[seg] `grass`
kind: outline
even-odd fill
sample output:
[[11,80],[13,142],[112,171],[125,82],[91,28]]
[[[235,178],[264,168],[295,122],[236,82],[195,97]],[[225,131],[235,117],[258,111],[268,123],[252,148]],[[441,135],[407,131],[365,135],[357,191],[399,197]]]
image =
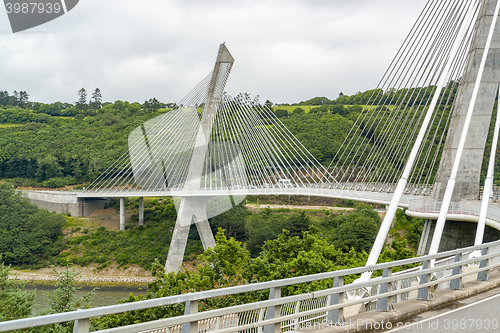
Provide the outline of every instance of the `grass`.
[[0,123],[0,128],[4,128],[17,127],[25,125],[23,124],[16,124],[2,123],[1,125]]
[[295,109],[300,107],[301,108],[307,113],[313,108],[315,107],[319,107],[320,106],[309,105],[305,106],[305,105],[301,106],[280,106],[272,107],[273,110],[280,109],[288,111],[290,113],[292,113]]
[[[302,108],[307,114],[312,108],[319,107],[321,106],[319,105],[303,105],[299,106],[273,106],[272,108],[273,110],[280,109],[288,111],[290,113],[292,113],[295,109],[299,107]],[[390,110],[394,110],[394,105],[387,105],[386,107]],[[370,107],[366,107],[370,110],[371,110],[375,109],[378,105],[374,105]],[[344,105],[345,107],[349,107],[351,105]],[[364,108],[365,108],[365,105],[359,105]]]
[[[83,218],[67,217],[67,224],[64,230],[65,236],[62,241],[64,250],[56,257],[51,259],[53,263],[63,266],[67,264],[75,264],[83,267],[95,262],[98,270],[104,269],[115,263],[123,270],[130,265],[136,265],[148,270],[156,258],[163,263],[166,259],[175,222],[175,208],[173,202],[170,198],[160,199],[149,199],[145,200],[145,226],[138,226],[138,218],[137,211],[138,201],[129,199],[127,206],[131,208],[132,217],[127,224],[124,232],[105,228],[106,222],[112,216],[103,216],[99,218]],[[202,252],[203,248],[196,231],[196,227],[193,225],[187,245],[185,254],[188,256],[192,254],[198,255]]]

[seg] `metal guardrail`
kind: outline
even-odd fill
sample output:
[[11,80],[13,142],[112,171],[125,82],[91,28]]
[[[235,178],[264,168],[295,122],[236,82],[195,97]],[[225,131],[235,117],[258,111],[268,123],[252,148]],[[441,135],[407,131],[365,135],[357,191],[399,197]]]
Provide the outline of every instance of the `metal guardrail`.
[[[75,321],[74,332],[80,333],[89,332],[89,319],[102,316],[174,304],[185,304],[185,315],[99,331],[104,333],[113,332],[133,333],[140,332],[199,333],[215,332],[220,333],[245,332],[257,333],[284,332],[324,321],[334,324],[343,323],[343,310],[356,305],[364,306],[369,310],[376,306],[377,310],[388,311],[392,303],[408,299],[409,292],[418,290],[417,299],[429,299],[431,287],[437,286],[448,286],[453,289],[460,288],[462,278],[467,275],[478,274],[478,280],[483,281],[487,280],[487,270],[500,266],[500,241],[492,243],[450,251],[437,254],[369,266],[266,282],[167,297],[136,302],[22,319],[4,322],[0,322],[0,332],[34,327],[71,321]],[[211,298],[244,293],[267,289],[271,290],[269,300],[228,307],[209,311],[198,312],[198,302]],[[281,287],[334,278],[332,288],[281,298]],[[383,269],[383,277],[343,286],[343,281],[346,276]],[[412,269],[402,272],[391,274],[392,268],[412,264],[423,264],[423,269]],[[462,255],[477,250],[482,250],[482,257],[464,260]],[[468,272],[463,272],[462,267],[481,261],[479,268]],[[436,260],[446,258],[439,264],[433,264]],[[412,285],[417,279],[420,285]],[[345,297],[350,295],[358,295],[358,297]],[[435,281],[432,277],[440,279]]]
[[[481,201],[474,202],[462,201],[460,202],[451,202],[448,209],[448,214],[463,215],[474,216],[479,217],[481,208]],[[408,210],[412,212],[421,213],[439,214],[442,205],[442,201],[436,201],[424,199],[425,200],[411,200],[408,206]],[[487,218],[500,223],[500,207],[488,206]]]
[[[375,183],[365,182],[361,183],[357,182],[344,182],[340,183],[331,183],[330,188],[350,190],[366,191],[377,192],[384,192],[393,193],[397,185],[396,183]],[[421,195],[428,195],[432,194],[433,187],[432,185],[418,184],[407,184],[405,190],[404,194]]]

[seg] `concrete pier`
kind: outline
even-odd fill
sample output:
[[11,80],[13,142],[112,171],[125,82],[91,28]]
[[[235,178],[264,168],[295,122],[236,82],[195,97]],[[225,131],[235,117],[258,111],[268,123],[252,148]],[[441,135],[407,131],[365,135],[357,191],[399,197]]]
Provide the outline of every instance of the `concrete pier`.
[[143,226],[144,224],[144,199],[143,197],[139,197],[139,226]]
[[[466,139],[452,198],[452,203],[467,200],[479,200],[479,188],[482,164],[488,132],[500,80],[500,19],[496,26],[482,79]],[[434,201],[442,201],[455,158],[469,105],[479,70],[493,16],[495,11],[496,1],[492,0],[484,0],[477,20],[472,43],[469,52],[465,71],[460,82],[452,112],[452,116],[442,156],[436,177],[432,197]],[[476,223],[470,225],[466,222],[447,221],[438,252],[474,245]],[[434,232],[435,221],[427,220],[423,232],[418,254],[423,255],[428,253]],[[485,232],[492,233],[492,237],[497,237],[491,228]],[[464,235],[465,229],[471,235]]]
[[126,198],[122,197],[120,199],[120,231],[124,231],[125,229],[125,199]]
[[[234,62],[234,59],[224,44],[220,44],[217,59],[214,67],[206,101],[195,142],[187,176],[185,180],[184,189],[191,191],[199,190],[203,173],[205,167],[206,155],[214,123],[217,113],[219,101],[224,90],[227,78]],[[204,249],[215,246],[215,240],[211,231],[208,220],[206,211],[207,203],[210,198],[202,197],[183,197],[179,206],[176,223],[172,237],[165,268],[166,273],[178,271],[182,263],[190,227],[191,223],[195,221]]]
[[[468,200],[479,200],[479,187],[482,164],[487,137],[493,109],[500,81],[500,19],[496,26],[490,50],[488,55],[482,80],[479,88],[479,92],[468,131],[456,181],[452,202]],[[436,200],[442,200],[458,147],[466,116],[477,77],[486,42],[497,2],[493,0],[484,0],[478,18],[473,40],[469,52],[465,71],[461,79],[455,100],[452,116],[443,152],[438,171],[436,175],[433,197]]]

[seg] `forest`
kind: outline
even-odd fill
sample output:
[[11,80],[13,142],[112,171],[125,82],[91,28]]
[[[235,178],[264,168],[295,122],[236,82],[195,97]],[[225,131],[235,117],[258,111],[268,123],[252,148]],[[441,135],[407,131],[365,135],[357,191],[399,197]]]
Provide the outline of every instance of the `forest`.
[[[242,204],[211,221],[216,240],[215,248],[203,251],[195,228],[192,228],[187,251],[198,256],[195,270],[184,269],[177,273],[166,274],[163,269],[169,242],[168,231],[175,222],[176,215],[171,198],[148,200],[146,207],[147,222],[145,226],[137,226],[137,215],[128,224],[125,232],[108,230],[102,227],[82,231],[72,226],[72,218],[38,209],[6,183],[0,183],[0,228],[2,235],[0,246],[0,321],[26,317],[33,314],[38,315],[71,311],[88,307],[92,293],[76,299],[74,292],[80,288],[75,285],[76,272],[71,268],[96,263],[100,265],[96,269],[105,269],[110,262],[116,261],[122,266],[133,264],[141,265],[151,271],[155,279],[149,284],[146,294],[131,296],[121,302],[130,302],[191,292],[280,279],[362,266],[366,261],[380,222],[380,217],[370,206],[345,202],[354,208],[348,213],[321,211],[295,211],[291,209],[250,211]],[[58,264],[59,279],[56,292],[51,295],[49,308],[33,313],[34,293],[23,289],[24,284],[8,279],[10,264],[23,267]],[[396,221],[396,228],[391,231],[391,240],[379,258],[379,263],[413,257],[413,252],[408,247],[408,240],[414,247],[418,240],[418,230],[421,226],[421,221],[408,218],[399,210]],[[181,304],[94,318],[91,322],[91,331],[180,315],[184,310]],[[201,311],[267,299],[268,294],[263,291],[207,300],[199,305]],[[283,297],[330,287],[333,281],[323,281],[291,286],[282,289]],[[29,332],[72,332],[72,322],[30,329]],[[359,276],[345,277],[345,283],[350,283]],[[410,267],[396,267],[395,271]],[[377,277],[382,272],[373,272]]]
[[[175,103],[161,103],[155,97],[142,103],[131,103],[126,101],[102,102],[102,94],[97,87],[88,101],[86,92],[83,88],[78,91],[78,101],[73,104],[57,102],[49,104],[29,101],[29,94],[24,91],[16,92],[12,95],[5,91],[0,91],[0,179],[7,179],[16,186],[47,187],[52,188],[70,185],[89,183],[110,166],[117,158],[127,151],[127,140],[130,132],[144,122],[171,110]],[[290,106],[276,105],[269,101],[264,102],[284,124],[314,156],[322,165],[329,166],[363,108],[373,95],[380,95],[389,107],[395,97],[404,94],[406,90],[382,92],[377,90],[371,90],[351,96],[340,95],[336,100],[319,97]],[[360,159],[366,158],[374,146],[385,144],[377,138],[385,134],[375,131],[364,131],[362,140],[355,145],[366,146]],[[367,111],[375,115],[369,117],[370,121],[358,124],[361,129],[368,128],[375,122],[384,121],[384,111],[387,106],[381,106]],[[401,160],[394,160],[387,168],[388,173],[401,164]],[[446,90],[445,94],[450,94],[453,101],[455,91]],[[429,94],[421,94],[423,99],[429,99]],[[407,123],[407,127],[414,127],[417,123]],[[449,109],[444,109],[439,112],[449,113]],[[412,110],[409,112],[422,112],[422,110]],[[274,120],[263,119],[269,123]],[[429,167],[425,165],[416,168]],[[339,164],[344,161],[336,160]]]
[[[382,220],[374,207],[347,201],[334,201],[330,205],[346,207],[345,211],[277,209],[251,209],[243,204],[209,220],[218,244],[214,249],[204,251],[195,227],[191,228],[184,260],[193,261],[194,269],[166,275],[161,268],[165,262],[177,213],[171,198],[145,199],[145,226],[138,226],[137,199],[127,198],[127,205],[134,213],[124,232],[109,229],[104,226],[83,224],[81,219],[42,211],[14,191],[16,187],[43,187],[86,186],[126,151],[129,132],[146,121],[169,111],[176,104],[162,103],[153,98],[141,104],[121,101],[103,103],[100,90],[96,89],[89,101],[83,89],[78,91],[79,101],[73,104],[58,102],[47,104],[29,101],[29,94],[23,91],[12,95],[0,91],[0,276],[0,321],[30,315],[33,299],[29,292],[22,291],[22,285],[7,280],[9,267],[36,269],[53,265],[62,267],[95,265],[96,270],[104,272],[112,264],[123,270],[132,265],[152,271],[156,279],[149,286],[146,295],[130,297],[127,302],[182,293],[303,275],[364,265]],[[331,162],[363,106],[323,99],[323,104],[307,108],[301,103],[288,108],[266,101],[276,115],[318,160],[326,166]],[[411,218],[399,211],[388,244],[380,258],[381,262],[411,257],[419,242],[423,221]],[[177,315],[182,309],[164,307],[156,309],[99,318],[91,323],[93,330]],[[88,306],[87,299],[73,300],[73,275],[66,270],[58,284],[62,291],[45,313],[54,313]],[[237,296],[203,305],[204,309],[239,304],[245,300]],[[291,202],[289,197],[248,197],[246,203]],[[289,295],[326,287],[312,284],[290,288],[282,292]],[[33,332],[71,332],[71,323],[58,326],[39,328]],[[251,296],[253,301],[263,299],[268,296],[260,293]],[[362,144],[372,145],[368,135]],[[118,202],[110,200],[108,207],[113,208]],[[19,307],[8,307],[14,300]],[[305,103],[313,105],[314,99]],[[306,200],[296,196],[297,201]]]

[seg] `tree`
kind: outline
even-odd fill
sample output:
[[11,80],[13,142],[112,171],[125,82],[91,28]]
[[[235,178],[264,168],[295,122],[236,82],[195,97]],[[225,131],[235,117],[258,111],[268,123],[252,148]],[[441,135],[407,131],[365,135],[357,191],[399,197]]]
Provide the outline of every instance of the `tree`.
[[291,215],[288,219],[287,223],[287,227],[290,232],[290,236],[293,237],[297,236],[298,237],[302,237],[303,232],[308,230],[310,225],[310,221],[308,216],[306,215],[304,211],[299,212],[301,213],[296,213]]
[[281,109],[275,109],[274,112],[276,116],[276,117],[280,118],[284,117],[288,117],[289,114],[287,110]]
[[[94,293],[95,289],[79,298],[76,298],[76,292],[82,289],[82,287],[76,287],[76,279],[79,275],[79,273],[71,269],[67,265],[62,273],[54,269],[54,272],[60,276],[56,284],[57,289],[51,294],[46,294],[48,300],[50,304],[49,308],[40,311],[37,315],[44,315],[75,311],[79,309],[85,309],[90,307],[90,298]],[[38,327],[34,329],[34,332],[39,333],[72,333],[73,331],[74,321],[62,323]]]
[[90,105],[93,110],[100,109],[102,106],[102,96],[101,92],[99,88],[96,88],[94,92],[92,93],[92,97]]
[[331,113],[336,114],[345,115],[346,111],[343,105],[339,104],[335,104],[335,105],[330,106],[330,109]]
[[270,110],[272,110],[273,103],[269,100],[266,100],[264,104],[264,106]]
[[77,93],[79,98],[76,104],[78,109],[83,110],[87,108],[87,94],[85,88],[81,88]]
[[82,287],[76,287],[76,278],[79,276],[79,272],[72,270],[67,265],[62,272],[58,272],[55,268],[54,271],[59,277],[58,281],[56,284],[57,288],[53,294],[48,294],[48,299],[50,302],[50,307],[47,312],[50,313],[59,313],[73,311],[90,307],[90,297],[93,295],[93,291],[86,294],[77,300],[76,296],[76,292],[82,289]]
[[19,94],[17,105],[21,108],[25,108],[28,106],[29,102],[29,94],[25,91],[20,91]]
[[242,202],[232,209],[214,217],[210,219],[210,223],[216,230],[220,228],[225,230],[228,237],[233,237],[238,240],[242,240],[245,236],[245,221],[246,217],[249,213],[247,208]]
[[8,264],[35,264],[45,256],[58,254],[61,250],[56,244],[60,236],[62,236],[62,228],[66,221],[62,215],[49,213],[47,210],[40,210],[34,205],[30,203],[28,199],[15,192],[11,184],[5,183],[0,183],[0,253],[2,253],[4,262]]
[[340,224],[336,230],[333,244],[338,248],[348,251],[353,248],[357,251],[369,251],[374,243],[381,220],[377,213],[370,207],[365,205],[364,205],[359,205],[353,212],[346,217],[345,221]]
[[19,94],[15,89],[13,92],[13,97],[12,95],[13,99],[12,102],[10,104],[14,106],[18,106],[19,98]]
[[267,208],[259,213],[250,215],[246,220],[245,227],[248,239],[247,246],[250,252],[254,257],[258,255],[263,244],[268,240],[275,239],[286,227],[287,221],[286,217],[281,214],[271,211],[271,209]]
[[216,246],[213,248],[208,248],[200,258],[208,263],[201,268],[200,269],[200,274],[210,275],[213,274],[212,279],[219,281],[225,277],[223,276],[234,276],[246,266],[250,258],[249,252],[243,247],[241,243],[232,238],[228,239],[224,234],[224,229],[219,228],[215,238],[216,238]]
[[0,91],[0,105],[4,106],[9,105],[10,97],[7,91]]
[[28,317],[31,313],[34,302],[35,295],[34,292],[29,292],[23,291],[24,283],[13,280],[9,280],[9,275],[10,267],[4,265],[4,264],[0,255],[0,321],[4,321],[18,319]]
[[303,114],[305,113],[304,109],[303,109],[299,107],[295,108],[292,112],[292,115],[295,115],[293,116]]
[[[251,262],[246,267],[243,275],[248,278],[255,276],[260,282],[337,270],[342,269],[362,266],[367,258],[367,254],[357,252],[353,250],[346,253],[328,243],[326,239],[319,237],[315,228],[311,227],[310,231],[304,232],[303,238],[295,237],[290,237],[290,233],[285,229],[276,239],[266,241],[263,250],[257,258],[251,259]],[[282,288],[282,296],[296,294],[331,287],[331,281],[323,280],[312,284],[302,285],[303,284]],[[350,277],[346,281],[351,281],[354,279]]]
[[147,101],[145,101],[142,107],[147,110],[153,112],[155,112],[160,109],[162,105],[161,104],[156,98],[152,98]]

